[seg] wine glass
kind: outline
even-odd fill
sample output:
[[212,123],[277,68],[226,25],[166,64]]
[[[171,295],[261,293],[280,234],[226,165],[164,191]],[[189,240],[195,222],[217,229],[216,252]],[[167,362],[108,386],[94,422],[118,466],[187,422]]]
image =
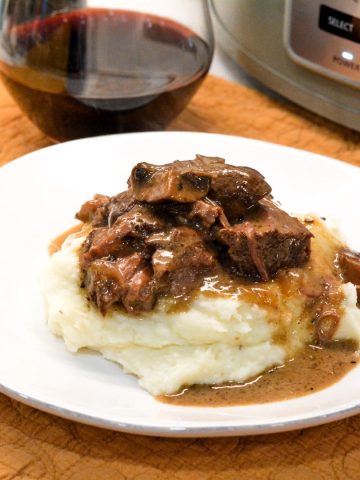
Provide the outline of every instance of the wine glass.
[[0,5],[0,73],[5,85],[25,114],[44,132],[52,138],[60,141],[83,137],[113,133],[164,129],[172,119],[176,117],[195,93],[208,71],[213,53],[213,38],[207,0],[1,0]]

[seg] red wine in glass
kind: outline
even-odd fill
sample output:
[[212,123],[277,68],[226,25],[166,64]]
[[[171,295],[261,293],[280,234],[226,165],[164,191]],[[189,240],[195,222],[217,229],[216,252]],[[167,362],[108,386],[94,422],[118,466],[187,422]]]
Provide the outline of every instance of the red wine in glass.
[[19,105],[35,124],[53,139],[62,140],[112,133],[163,129],[185,106],[201,83],[209,68],[212,56],[212,47],[187,27],[167,18],[132,11],[85,8],[25,22],[9,28],[2,34],[0,46],[0,71],[6,86]]

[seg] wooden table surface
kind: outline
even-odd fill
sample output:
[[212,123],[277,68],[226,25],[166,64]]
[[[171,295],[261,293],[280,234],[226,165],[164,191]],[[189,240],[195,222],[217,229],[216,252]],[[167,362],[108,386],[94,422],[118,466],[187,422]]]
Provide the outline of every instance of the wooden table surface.
[[[249,480],[299,480],[360,479],[360,416],[316,428],[274,435],[212,439],[172,439],[150,438],[107,431],[64,420],[41,412],[0,395],[0,480],[21,479],[34,479],[95,480],[120,479],[155,480],[159,479],[190,480],[230,480],[234,479]],[[360,166],[359,134],[337,126],[299,108],[280,103],[259,93],[214,77],[208,77],[191,104],[171,126],[171,130],[194,130],[239,135],[274,142],[328,155]],[[0,85],[0,166],[26,153],[52,143],[27,120]]]

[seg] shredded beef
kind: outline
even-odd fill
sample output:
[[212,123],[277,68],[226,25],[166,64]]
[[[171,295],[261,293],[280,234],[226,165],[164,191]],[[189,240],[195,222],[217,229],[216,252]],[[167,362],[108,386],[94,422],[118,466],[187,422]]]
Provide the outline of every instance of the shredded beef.
[[122,305],[129,313],[138,314],[152,310],[160,296],[166,296],[178,300],[186,300],[201,287],[206,277],[230,271],[239,278],[254,281],[267,281],[281,269],[303,265],[309,259],[311,233],[296,219],[279,209],[267,196],[271,190],[261,174],[250,168],[227,165],[222,158],[198,156],[192,161],[185,161],[159,166],[142,163],[133,168],[129,181],[129,190],[112,197],[97,195],[82,206],[76,217],[93,227],[82,246],[79,257],[83,283],[90,301],[104,314],[115,305]]

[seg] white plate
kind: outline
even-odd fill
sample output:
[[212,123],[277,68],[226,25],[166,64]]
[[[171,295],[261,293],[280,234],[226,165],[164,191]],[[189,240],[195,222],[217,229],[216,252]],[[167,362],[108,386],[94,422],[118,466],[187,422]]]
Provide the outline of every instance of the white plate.
[[95,193],[114,194],[126,188],[126,180],[133,165],[140,161],[163,163],[178,159],[191,159],[196,153],[225,157],[229,163],[251,166],[261,171],[272,186],[274,195],[288,211],[300,213],[314,212],[337,220],[349,244],[356,249],[360,249],[360,221],[358,217],[360,170],[344,163],[302,151],[236,137],[195,133],[146,133],[100,137],[56,145],[30,154],[0,169],[1,241],[0,260],[0,390],[11,397],[51,413],[101,427],[143,434],[169,436],[219,436],[267,433],[311,426],[342,418],[360,412],[360,367],[355,368],[338,383],[323,391],[301,398],[269,404],[221,408],[195,408],[166,405],[158,402],[138,386],[135,379],[124,374],[119,367],[92,353],[70,354],[61,340],[54,337],[46,328],[43,305],[38,283],[39,272],[46,258],[48,241],[73,224],[73,216],[81,204]]

